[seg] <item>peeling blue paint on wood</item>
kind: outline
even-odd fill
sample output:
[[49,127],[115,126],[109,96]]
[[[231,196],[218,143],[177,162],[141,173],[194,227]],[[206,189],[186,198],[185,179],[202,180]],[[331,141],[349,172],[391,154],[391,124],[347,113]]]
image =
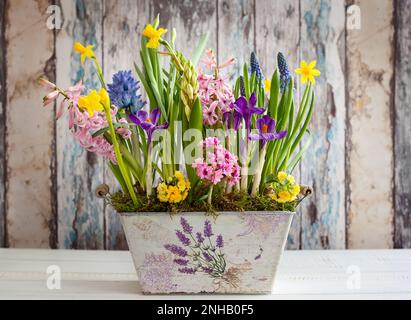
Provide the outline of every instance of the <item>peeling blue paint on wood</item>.
[[340,52],[344,50],[344,44],[340,39],[344,39],[345,25],[345,3],[341,0],[336,1],[322,0],[301,1],[301,14],[303,18],[301,29],[301,58],[307,60],[317,60],[318,69],[322,72],[315,87],[316,99],[316,106],[311,127],[313,138],[313,143],[305,155],[301,164],[301,172],[302,182],[314,187],[314,195],[302,208],[302,249],[336,249],[345,247],[345,191],[344,184],[345,156],[344,152],[345,138],[345,98],[343,65]]
[[[94,193],[95,187],[103,182],[103,161],[94,154],[86,152],[71,135],[67,134],[68,127],[66,122],[62,121],[59,124],[59,133],[57,145],[59,157],[58,162],[59,184],[58,200],[59,216],[59,242],[61,248],[92,249],[104,249],[104,203],[95,197]],[[65,20],[64,29],[57,37],[57,47],[61,42],[61,48],[57,50],[57,73],[61,78],[61,82],[73,84],[83,80],[87,89],[101,87],[92,61],[87,61],[82,65],[78,54],[74,53],[72,49],[75,40],[87,45],[95,45],[95,52],[101,64],[102,58],[102,25],[103,13],[102,0],[78,0],[74,2],[62,2],[62,9]],[[65,65],[67,57],[70,62],[69,70]],[[62,50],[70,50],[70,57],[66,52]]]

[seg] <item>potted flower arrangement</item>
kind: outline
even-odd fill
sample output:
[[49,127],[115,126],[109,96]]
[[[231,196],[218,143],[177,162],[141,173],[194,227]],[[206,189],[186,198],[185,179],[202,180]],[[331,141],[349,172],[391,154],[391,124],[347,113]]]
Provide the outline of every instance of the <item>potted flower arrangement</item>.
[[[202,37],[190,60],[175,48],[176,32],[171,32],[171,40],[164,39],[167,30],[159,27],[159,17],[146,26],[141,37],[140,64],[133,64],[138,80],[128,71],[120,71],[113,76],[111,83],[106,83],[92,47],[76,43],[74,49],[81,57],[82,63],[94,63],[101,83],[100,88],[86,88],[81,82],[68,89],[62,89],[46,80],[40,80],[53,91],[44,98],[44,106],[60,98],[57,119],[68,111],[70,131],[84,148],[105,158],[120,186],[112,193],[105,184],[98,188],[97,194],[114,207],[121,216],[124,229],[143,292],[149,293],[271,293],[276,270],[296,208],[311,190],[296,183],[292,173],[310,142],[308,128],[314,107],[313,83],[320,73],[315,67],[315,61],[308,64],[303,61],[296,73],[301,75],[305,88],[300,104],[294,100],[294,80],[284,56],[278,53],[278,67],[269,79],[265,80],[254,52],[233,86],[229,84],[225,72],[235,61],[234,57],[219,65],[212,49],[204,52],[207,35]],[[300,142],[307,133],[308,138],[303,146]],[[148,102],[143,101],[142,90]]]

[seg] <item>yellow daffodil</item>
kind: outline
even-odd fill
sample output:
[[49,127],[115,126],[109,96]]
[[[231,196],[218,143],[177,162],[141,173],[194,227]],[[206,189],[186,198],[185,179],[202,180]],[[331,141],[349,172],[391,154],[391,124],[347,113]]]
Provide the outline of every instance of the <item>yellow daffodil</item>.
[[264,85],[265,91],[266,93],[270,93],[271,87],[271,80],[266,79],[265,81],[264,79]]
[[89,93],[89,95],[80,97],[78,102],[78,106],[83,109],[87,110],[88,113],[90,117],[94,117],[94,112],[96,111],[98,112],[103,110],[102,99],[101,95],[96,92],[96,90],[94,90]]
[[101,90],[100,88],[99,94],[101,101],[101,102],[106,108],[110,108],[110,99],[107,91],[103,88]]
[[74,51],[80,54],[81,56],[81,62],[84,63],[85,59],[88,58],[95,58],[95,54],[93,50],[94,46],[94,45],[83,46],[81,43],[77,42],[74,45]]
[[278,179],[281,183],[282,182],[286,179],[287,179],[288,176],[286,172],[281,171],[281,172],[278,173]]
[[304,84],[308,81],[314,85],[315,83],[315,77],[319,76],[321,74],[319,70],[315,69],[316,65],[316,60],[312,61],[308,64],[304,59],[300,64],[300,68],[296,69],[295,72],[300,75],[301,75],[301,80],[303,85]]
[[157,29],[157,30],[150,24],[148,24],[145,28],[143,32],[143,35],[149,38],[149,40],[147,44],[147,48],[151,48],[155,49],[159,47],[161,36],[167,32],[167,29],[161,28]]

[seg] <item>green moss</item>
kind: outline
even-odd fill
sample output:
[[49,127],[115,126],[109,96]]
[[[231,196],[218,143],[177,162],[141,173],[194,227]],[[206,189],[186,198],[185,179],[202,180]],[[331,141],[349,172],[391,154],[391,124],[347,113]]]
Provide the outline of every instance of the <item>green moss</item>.
[[[217,189],[213,194],[212,206],[209,205],[206,200],[194,200],[190,202],[186,200],[178,204],[161,203],[154,195],[149,199],[143,194],[136,195],[143,205],[135,207],[129,195],[120,191],[108,196],[108,201],[114,208],[117,212],[168,212],[172,213],[185,212],[207,212],[211,214],[215,214],[219,212],[236,211],[284,211],[295,212],[298,201],[282,204],[276,202],[267,196],[262,196],[252,197],[248,194],[238,193],[225,194]],[[191,199],[202,199],[202,196],[194,195]]]

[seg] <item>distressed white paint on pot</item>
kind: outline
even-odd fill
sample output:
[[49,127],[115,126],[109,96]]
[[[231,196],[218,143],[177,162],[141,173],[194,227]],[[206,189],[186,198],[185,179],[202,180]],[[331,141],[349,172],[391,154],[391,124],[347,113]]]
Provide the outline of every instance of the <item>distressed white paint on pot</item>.
[[290,212],[225,212],[215,217],[201,213],[185,213],[174,215],[167,213],[122,213],[121,217],[126,236],[143,292],[149,294],[180,293],[229,293],[270,294],[273,288],[275,275],[287,238],[294,213]]

